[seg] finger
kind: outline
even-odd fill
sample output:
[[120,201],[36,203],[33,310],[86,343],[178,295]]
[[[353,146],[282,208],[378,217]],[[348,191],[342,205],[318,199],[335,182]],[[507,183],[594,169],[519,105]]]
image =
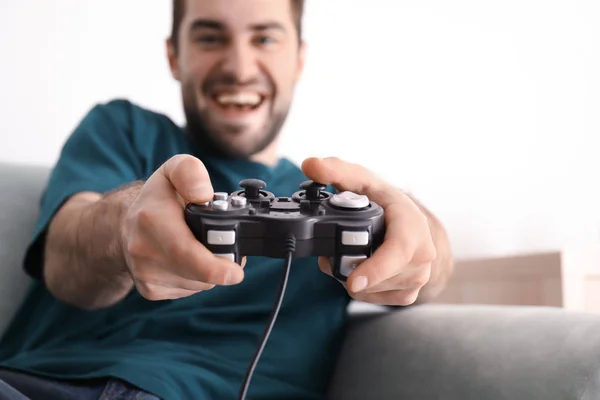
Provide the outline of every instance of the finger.
[[148,300],[153,301],[171,300],[176,299],[188,297],[199,292],[197,291],[192,291],[184,289],[157,287],[153,285],[136,285],[137,292],[143,297]]
[[414,224],[403,219],[402,207],[397,203],[388,207],[386,214],[386,220],[388,223],[384,240],[380,247],[374,252],[372,256],[360,264],[349,276],[347,282],[353,292],[360,292],[373,287],[399,274],[408,266],[417,247],[417,241],[422,233],[413,229]]
[[391,306],[406,306],[414,304],[418,298],[420,293],[419,288],[414,290],[406,290],[408,291],[398,290],[390,291],[366,294],[367,293],[362,293],[352,294],[351,297],[357,300],[373,304]]
[[194,280],[215,285],[231,285],[239,283],[243,280],[244,276],[243,268],[234,262],[215,255],[198,241],[181,216],[181,209],[174,203],[162,202],[155,202],[140,210],[134,215],[138,226],[137,232],[145,232],[147,236],[140,236],[131,240],[128,250],[134,257],[145,258],[153,254],[154,260],[169,267],[170,272],[188,280]]
[[174,187],[176,193],[187,203],[203,203],[212,200],[214,192],[209,175],[203,163],[198,159],[190,155],[182,155],[174,156],[164,163],[150,179],[161,180],[157,185],[164,193],[170,193]]
[[417,266],[408,266],[406,270],[397,275],[367,289],[362,291],[363,294],[367,294],[397,290],[408,291],[420,289],[428,283],[431,275],[431,262]]
[[166,252],[169,256],[168,259],[173,261],[173,271],[183,278],[221,286],[225,286],[239,284],[244,278],[244,271],[241,265],[222,257],[215,255],[200,243],[196,239],[189,231],[183,230],[186,234],[182,234],[179,240],[172,240],[169,244],[164,246]]
[[[333,277],[332,268],[331,264],[328,257],[319,257],[318,260],[318,264],[321,271],[327,275]],[[346,282],[340,280],[334,277],[343,287],[347,289],[347,287]]]
[[137,258],[133,262],[132,269],[135,273],[133,278],[137,286],[142,286],[147,290],[154,288],[158,289],[162,288],[177,289],[182,289],[195,292],[210,290],[215,287],[215,285],[193,280],[189,280],[181,277],[170,272],[170,268],[160,264],[151,259]]
[[330,276],[333,276],[332,271],[332,267],[327,257],[319,257],[318,260],[318,265],[321,271],[326,274]]
[[360,194],[364,194],[371,200],[385,208],[392,203],[397,202],[402,193],[400,190],[392,187],[386,182],[374,174],[369,170],[357,164],[347,162],[335,157],[323,158],[307,158],[302,164],[302,170],[309,179],[327,185],[333,185],[338,191],[349,191]]

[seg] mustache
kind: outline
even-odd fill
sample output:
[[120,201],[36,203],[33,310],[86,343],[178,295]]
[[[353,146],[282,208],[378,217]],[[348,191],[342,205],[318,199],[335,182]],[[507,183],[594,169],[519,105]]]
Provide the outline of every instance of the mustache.
[[254,76],[243,81],[240,80],[236,75],[228,73],[221,73],[219,74],[208,78],[203,85],[203,91],[207,93],[211,93],[228,90],[237,89],[247,89],[259,92],[270,92],[274,91],[274,86],[270,80],[265,77],[258,76]]

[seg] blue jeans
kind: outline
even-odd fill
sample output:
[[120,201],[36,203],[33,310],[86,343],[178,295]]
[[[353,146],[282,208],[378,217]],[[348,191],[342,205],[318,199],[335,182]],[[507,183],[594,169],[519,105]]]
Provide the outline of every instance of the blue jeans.
[[118,379],[97,380],[85,382],[68,382],[52,380],[12,371],[0,369],[0,400],[159,400],[159,398]]

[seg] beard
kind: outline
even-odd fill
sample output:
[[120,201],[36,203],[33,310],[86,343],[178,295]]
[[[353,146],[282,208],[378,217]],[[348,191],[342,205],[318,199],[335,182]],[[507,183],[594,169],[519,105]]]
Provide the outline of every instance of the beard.
[[[250,133],[244,132],[246,128],[244,125],[230,125],[218,127],[210,123],[209,107],[202,109],[199,105],[195,86],[189,82],[183,86],[182,94],[183,106],[186,122],[186,134],[196,144],[213,155],[222,157],[247,158],[264,150],[277,138],[287,118],[289,111],[289,105],[275,107],[272,102],[269,116],[259,131]],[[237,136],[252,134],[252,139],[242,145],[235,141]],[[260,105],[263,107],[268,105]]]

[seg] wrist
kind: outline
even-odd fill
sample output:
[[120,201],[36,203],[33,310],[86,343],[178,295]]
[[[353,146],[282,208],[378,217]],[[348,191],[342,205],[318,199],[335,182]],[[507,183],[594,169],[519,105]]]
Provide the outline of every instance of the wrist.
[[143,182],[137,181],[115,191],[107,193],[100,202],[110,209],[116,209],[114,239],[110,241],[109,253],[115,267],[114,272],[118,281],[123,283],[124,286],[133,286],[133,281],[128,267],[127,258],[127,252],[129,233],[127,222],[130,210],[138,196],[143,186]]

